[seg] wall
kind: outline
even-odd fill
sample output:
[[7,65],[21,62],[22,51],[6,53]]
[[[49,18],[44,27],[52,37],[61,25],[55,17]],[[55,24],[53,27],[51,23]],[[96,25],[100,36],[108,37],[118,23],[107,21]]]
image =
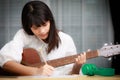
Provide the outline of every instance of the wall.
[[[54,15],[56,22],[58,28],[63,31],[67,33],[72,36],[74,41],[77,48],[78,53],[80,52],[87,51],[87,49],[96,50],[96,49],[100,49],[104,44],[105,43],[109,43],[113,42],[113,35],[110,12],[109,11],[109,7],[108,0],[42,0],[47,3],[51,9]],[[0,46],[1,48],[4,44],[12,39],[17,30],[21,28],[21,11],[23,6],[28,0],[1,0],[0,3],[0,38]],[[112,66],[111,65],[111,61],[108,61],[108,59],[102,57],[98,57],[93,59],[87,60],[88,63],[94,63],[99,66],[108,67]]]

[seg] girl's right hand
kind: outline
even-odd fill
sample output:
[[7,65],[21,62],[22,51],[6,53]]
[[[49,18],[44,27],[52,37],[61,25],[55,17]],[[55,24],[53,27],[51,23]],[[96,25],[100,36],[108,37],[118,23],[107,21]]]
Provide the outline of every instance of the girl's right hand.
[[53,69],[55,68],[47,64],[45,64],[45,65],[39,68],[37,68],[37,74],[43,76],[48,76],[52,75],[55,69]]

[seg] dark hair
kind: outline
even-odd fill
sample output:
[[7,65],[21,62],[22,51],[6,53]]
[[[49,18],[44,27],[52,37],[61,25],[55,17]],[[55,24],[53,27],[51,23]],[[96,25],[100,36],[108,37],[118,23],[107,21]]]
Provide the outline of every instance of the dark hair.
[[29,35],[34,35],[30,28],[31,28],[33,24],[37,26],[38,27],[39,27],[44,24],[45,24],[46,21],[50,21],[50,29],[48,37],[45,41],[47,44],[48,42],[48,47],[47,52],[49,53],[51,50],[56,48],[56,47],[58,48],[60,40],[60,39],[58,35],[58,30],[56,28],[55,22],[51,11],[48,6],[44,3],[40,1],[32,1],[28,2],[23,8],[22,13],[22,25],[25,32]]

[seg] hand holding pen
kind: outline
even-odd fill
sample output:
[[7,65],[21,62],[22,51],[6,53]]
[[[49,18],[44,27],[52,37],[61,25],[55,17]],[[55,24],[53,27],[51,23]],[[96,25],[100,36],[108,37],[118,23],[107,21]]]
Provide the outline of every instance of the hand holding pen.
[[45,64],[45,65],[38,69],[40,70],[38,70],[41,74],[41,75],[45,76],[49,76],[53,74],[54,70],[54,67],[53,67],[49,65],[48,64],[44,56],[43,55],[43,45],[40,49],[40,53],[43,60]]

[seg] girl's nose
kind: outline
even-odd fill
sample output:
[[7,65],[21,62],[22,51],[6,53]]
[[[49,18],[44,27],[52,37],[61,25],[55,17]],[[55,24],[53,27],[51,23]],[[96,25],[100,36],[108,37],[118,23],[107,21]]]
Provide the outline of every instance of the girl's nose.
[[40,33],[45,34],[43,33],[47,33],[46,32],[45,28],[41,28],[40,31]]

